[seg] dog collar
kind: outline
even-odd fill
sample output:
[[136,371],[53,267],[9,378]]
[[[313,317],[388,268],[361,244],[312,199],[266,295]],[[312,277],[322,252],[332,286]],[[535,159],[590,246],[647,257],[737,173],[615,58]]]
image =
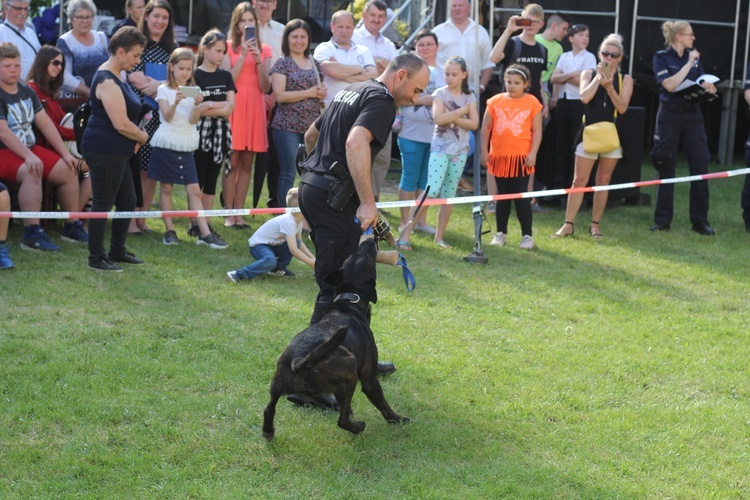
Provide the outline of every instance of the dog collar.
[[354,304],[358,303],[362,300],[358,294],[347,292],[338,295],[334,298],[334,302],[337,302],[341,300],[346,300]]

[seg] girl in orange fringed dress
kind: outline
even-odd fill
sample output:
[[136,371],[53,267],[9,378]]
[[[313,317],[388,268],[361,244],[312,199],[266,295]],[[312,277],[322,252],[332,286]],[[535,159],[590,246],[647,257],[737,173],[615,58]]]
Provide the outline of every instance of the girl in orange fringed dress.
[[[507,68],[504,77],[506,92],[497,95],[488,100],[481,130],[481,162],[487,166],[488,174],[494,176],[498,195],[527,192],[529,176],[534,173],[537,154],[542,136],[542,106],[536,98],[527,93],[530,80],[530,72],[524,65],[514,64]],[[520,248],[528,250],[533,249],[531,200],[528,198],[515,199],[516,212],[521,226],[522,236]],[[497,232],[490,244],[501,247],[505,245],[511,206],[511,200],[497,200],[496,205],[496,214]]]
[[[231,72],[237,90],[234,110],[229,119],[232,135],[231,171],[223,178],[222,189],[224,208],[235,209],[243,208],[251,181],[252,166],[256,152],[266,152],[268,147],[266,111],[263,96],[270,88],[269,74],[271,55],[271,48],[261,42],[256,14],[250,2],[242,2],[235,7],[231,17],[228,50],[221,68]],[[242,229],[250,227],[241,216],[230,216],[225,221],[224,226]],[[246,32],[246,27],[252,27],[250,32]]]

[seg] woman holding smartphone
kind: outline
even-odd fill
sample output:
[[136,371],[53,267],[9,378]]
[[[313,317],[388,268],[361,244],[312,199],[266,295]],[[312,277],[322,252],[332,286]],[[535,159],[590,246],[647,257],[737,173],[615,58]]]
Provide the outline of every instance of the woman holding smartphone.
[[[243,209],[251,180],[252,166],[255,153],[266,151],[268,147],[267,130],[267,120],[263,96],[271,87],[269,72],[272,52],[270,47],[262,44],[257,28],[257,16],[250,2],[241,2],[234,10],[231,17],[228,48],[227,54],[222,62],[222,68],[231,72],[237,89],[235,108],[229,120],[232,132],[232,153],[228,174],[224,177],[222,185],[223,202],[226,209]],[[244,229],[250,227],[241,216],[229,216],[223,226]]]
[[[619,67],[623,54],[623,48],[621,36],[617,34],[610,34],[603,41],[599,50],[600,62],[595,70],[584,70],[580,76],[580,98],[584,105],[585,124],[589,125],[604,121],[614,122],[616,115],[624,114],[627,110],[633,90],[633,81],[630,75],[620,75]],[[595,162],[599,159],[596,180],[596,186],[608,185],[614,170],[623,153],[621,147],[606,153],[589,153],[584,150],[583,143],[579,142],[575,151],[575,167],[572,188],[586,187]],[[568,194],[566,219],[563,225],[552,237],[559,237],[573,236],[574,232],[574,223],[583,198],[582,192]],[[608,191],[597,191],[594,195],[591,224],[589,230],[590,235],[598,241],[602,236],[599,224],[607,203]]]

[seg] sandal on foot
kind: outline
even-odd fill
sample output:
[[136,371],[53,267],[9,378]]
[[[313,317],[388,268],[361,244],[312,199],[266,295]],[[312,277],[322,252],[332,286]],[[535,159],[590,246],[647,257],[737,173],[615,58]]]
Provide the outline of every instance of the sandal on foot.
[[[562,238],[575,235],[574,234],[574,223],[570,221],[565,221],[563,227],[559,229],[556,233],[552,234],[551,237],[556,238]],[[566,226],[564,225],[570,225],[571,227],[571,232],[569,233],[561,233],[562,229]]]
[[[603,236],[601,232],[600,231],[594,232],[593,228],[591,225],[589,228],[589,232],[592,237],[596,240],[600,240]],[[600,222],[596,221],[592,221],[591,224],[596,224],[598,227],[599,223]]]
[[435,242],[439,249],[447,249],[451,247],[452,246],[442,240],[440,240]]
[[407,251],[412,251],[412,248],[409,241],[398,240],[397,242],[396,240],[396,245],[397,249]]

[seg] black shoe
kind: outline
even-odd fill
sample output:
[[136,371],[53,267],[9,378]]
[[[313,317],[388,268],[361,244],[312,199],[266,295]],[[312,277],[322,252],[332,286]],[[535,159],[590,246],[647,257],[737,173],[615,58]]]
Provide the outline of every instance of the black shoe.
[[389,375],[397,371],[396,365],[391,362],[382,362],[378,361],[377,374],[383,376]]
[[122,272],[122,268],[116,265],[106,258],[97,262],[89,262],[88,267],[93,270],[102,271],[118,272]]
[[667,223],[663,224],[657,223],[650,227],[650,231],[668,231],[671,229],[671,225]]
[[287,400],[294,403],[299,406],[311,406],[322,409],[339,411],[339,404],[335,396],[328,394],[320,394],[311,396],[300,394],[291,394],[287,396]]
[[710,236],[715,235],[715,230],[709,226],[708,222],[703,222],[701,223],[697,223],[692,225],[692,230],[702,235],[706,236]]
[[138,258],[131,252],[127,252],[123,255],[108,254],[108,260],[114,263],[124,263],[136,265],[140,264],[144,264],[144,261]]

